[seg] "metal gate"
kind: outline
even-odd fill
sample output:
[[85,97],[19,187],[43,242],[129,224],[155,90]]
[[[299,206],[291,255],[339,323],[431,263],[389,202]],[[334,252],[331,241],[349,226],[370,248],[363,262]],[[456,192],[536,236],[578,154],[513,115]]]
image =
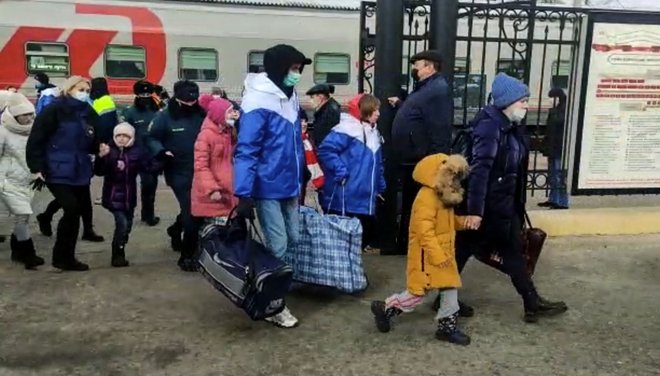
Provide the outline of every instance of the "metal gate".
[[[542,151],[546,140],[546,123],[549,110],[558,103],[547,95],[552,87],[562,88],[569,99],[578,85],[576,74],[584,10],[578,8],[545,6],[538,5],[536,1],[474,0],[470,2],[459,2],[457,18],[456,51],[453,74],[454,112],[454,126],[465,127],[479,110],[487,104],[492,80],[498,72],[505,72],[519,78],[529,85],[531,93],[529,113],[526,120],[532,146],[528,180],[528,190],[532,196],[549,192],[548,159]],[[409,57],[427,48],[430,40],[429,30],[431,1],[419,1],[409,0],[404,2],[403,44],[401,57],[404,62],[401,82],[402,92],[408,92],[411,88]],[[374,88],[376,2],[362,2],[360,41],[360,54],[359,91],[372,93]],[[567,151],[569,127],[564,126],[563,150]],[[566,174],[568,153],[564,152],[561,159],[562,171]]]

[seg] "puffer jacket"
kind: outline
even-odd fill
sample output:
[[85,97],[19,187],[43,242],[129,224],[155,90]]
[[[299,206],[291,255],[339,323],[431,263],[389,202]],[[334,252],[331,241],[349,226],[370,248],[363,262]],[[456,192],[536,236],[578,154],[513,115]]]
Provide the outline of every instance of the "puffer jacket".
[[7,108],[2,114],[0,118],[0,194],[1,200],[13,215],[28,215],[33,214],[31,204],[34,194],[30,186],[32,176],[26,162],[25,156],[26,152],[26,146],[31,127],[22,125],[18,123]]
[[51,104],[56,98],[60,96],[60,90],[56,87],[53,86],[45,89],[40,92],[39,97],[37,101],[36,108],[36,113],[38,114],[42,112],[44,108]]
[[[375,215],[377,196],[385,191],[385,184],[382,155],[382,138],[376,127],[359,121],[358,96],[349,103],[350,114],[342,114],[340,122],[328,135],[318,149],[318,156],[325,175],[325,181],[321,204],[324,209],[354,214]],[[341,186],[344,180],[346,185]]]
[[[233,165],[232,161],[235,142],[233,135],[234,129],[226,125],[225,118],[226,111],[231,107],[231,103],[225,100],[215,100],[208,106],[207,115],[195,144],[194,172],[191,196],[191,214],[198,217],[227,217],[239,201],[233,194]],[[211,193],[218,191],[221,195],[221,200],[217,201],[211,200]]]
[[454,215],[454,206],[463,200],[463,191],[459,181],[467,175],[468,169],[466,160],[461,156],[455,155],[435,154],[425,158],[416,165],[413,174],[413,179],[422,185],[413,204],[411,215],[409,243],[407,262],[407,290],[413,295],[423,295],[428,289],[461,288],[461,281],[455,258],[455,236],[457,230],[464,230],[465,218]]
[[304,153],[302,141],[298,96],[294,93],[290,98],[268,78],[266,73],[248,74],[245,83],[245,94],[242,101],[243,112],[234,159],[234,192],[237,197],[248,197],[256,199],[272,199],[279,200],[299,197],[303,183]]
[[151,172],[158,171],[160,167],[156,160],[150,156],[148,152],[139,145],[122,148],[117,147],[112,140],[109,145],[110,147],[110,153],[104,157],[95,159],[95,172],[97,176],[104,176],[102,192],[102,206],[110,211],[133,211],[137,204],[137,184],[136,179],[139,173],[144,172]]
[[90,154],[95,154],[98,150],[98,144],[94,134],[99,117],[88,103],[82,102],[68,96],[59,96],[53,102],[37,115],[26,146],[26,161],[32,173],[42,172],[47,183],[80,186],[89,185],[94,171]]
[[481,229],[490,235],[508,234],[512,216],[522,217],[526,200],[526,187],[527,169],[529,148],[523,128],[513,123],[499,110],[493,106],[487,106],[481,112],[477,114],[473,123],[473,144],[471,166],[467,195],[467,214],[483,217]]

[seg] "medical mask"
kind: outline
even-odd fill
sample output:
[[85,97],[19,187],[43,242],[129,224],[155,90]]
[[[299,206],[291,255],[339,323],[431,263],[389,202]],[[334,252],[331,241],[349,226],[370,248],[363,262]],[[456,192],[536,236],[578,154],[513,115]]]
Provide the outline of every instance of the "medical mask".
[[289,73],[285,78],[283,84],[288,87],[294,87],[300,82],[302,74],[295,72],[289,72]]
[[522,108],[518,108],[513,110],[510,116],[510,120],[513,122],[518,123],[522,121],[526,116],[527,112],[527,110]]
[[82,91],[78,91],[73,94],[73,98],[74,98],[82,102],[88,102],[89,98],[89,93]]
[[235,119],[226,119],[226,125],[230,127],[234,127],[235,125]]

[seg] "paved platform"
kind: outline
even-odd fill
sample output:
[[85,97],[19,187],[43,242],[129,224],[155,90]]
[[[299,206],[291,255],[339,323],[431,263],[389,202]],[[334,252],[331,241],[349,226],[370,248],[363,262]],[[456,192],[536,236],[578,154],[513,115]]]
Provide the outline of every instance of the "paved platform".
[[[165,228],[176,212],[170,192],[159,191],[159,211],[165,222],[154,228],[137,225],[127,251],[132,267],[121,269],[111,269],[109,244],[79,243],[79,257],[93,268],[85,273],[58,273],[47,267],[29,273],[10,263],[6,244],[0,244],[0,375],[228,375],[358,375],[450,375],[547,376],[551,375],[602,376],[660,375],[660,235],[552,238],[548,242],[535,277],[539,290],[550,298],[565,300],[571,309],[564,316],[534,325],[523,323],[521,302],[506,277],[474,261],[466,268],[461,296],[477,310],[476,317],[460,321],[474,341],[467,349],[435,341],[433,315],[428,307],[403,317],[389,335],[376,332],[369,309],[369,302],[404,288],[404,257],[364,256],[372,287],[360,297],[336,296],[314,292],[292,294],[288,304],[301,321],[300,327],[290,330],[279,329],[262,322],[251,322],[196,273],[181,273],[175,265],[177,255],[168,249]],[[95,212],[98,231],[109,237],[112,228],[110,215],[96,205]],[[41,254],[49,259],[52,240],[38,235],[34,237]]]

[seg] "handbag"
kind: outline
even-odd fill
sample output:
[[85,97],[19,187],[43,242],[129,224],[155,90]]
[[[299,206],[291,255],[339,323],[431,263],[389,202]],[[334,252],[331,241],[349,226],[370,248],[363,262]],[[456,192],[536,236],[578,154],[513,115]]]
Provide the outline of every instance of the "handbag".
[[[529,276],[534,276],[535,268],[541,253],[547,236],[546,232],[539,228],[533,227],[531,220],[527,212],[525,210],[524,215],[525,221],[521,232],[522,254],[526,264],[526,269]],[[500,269],[503,264],[504,260],[497,250],[495,250],[485,255],[474,255],[478,260],[496,269]]]

